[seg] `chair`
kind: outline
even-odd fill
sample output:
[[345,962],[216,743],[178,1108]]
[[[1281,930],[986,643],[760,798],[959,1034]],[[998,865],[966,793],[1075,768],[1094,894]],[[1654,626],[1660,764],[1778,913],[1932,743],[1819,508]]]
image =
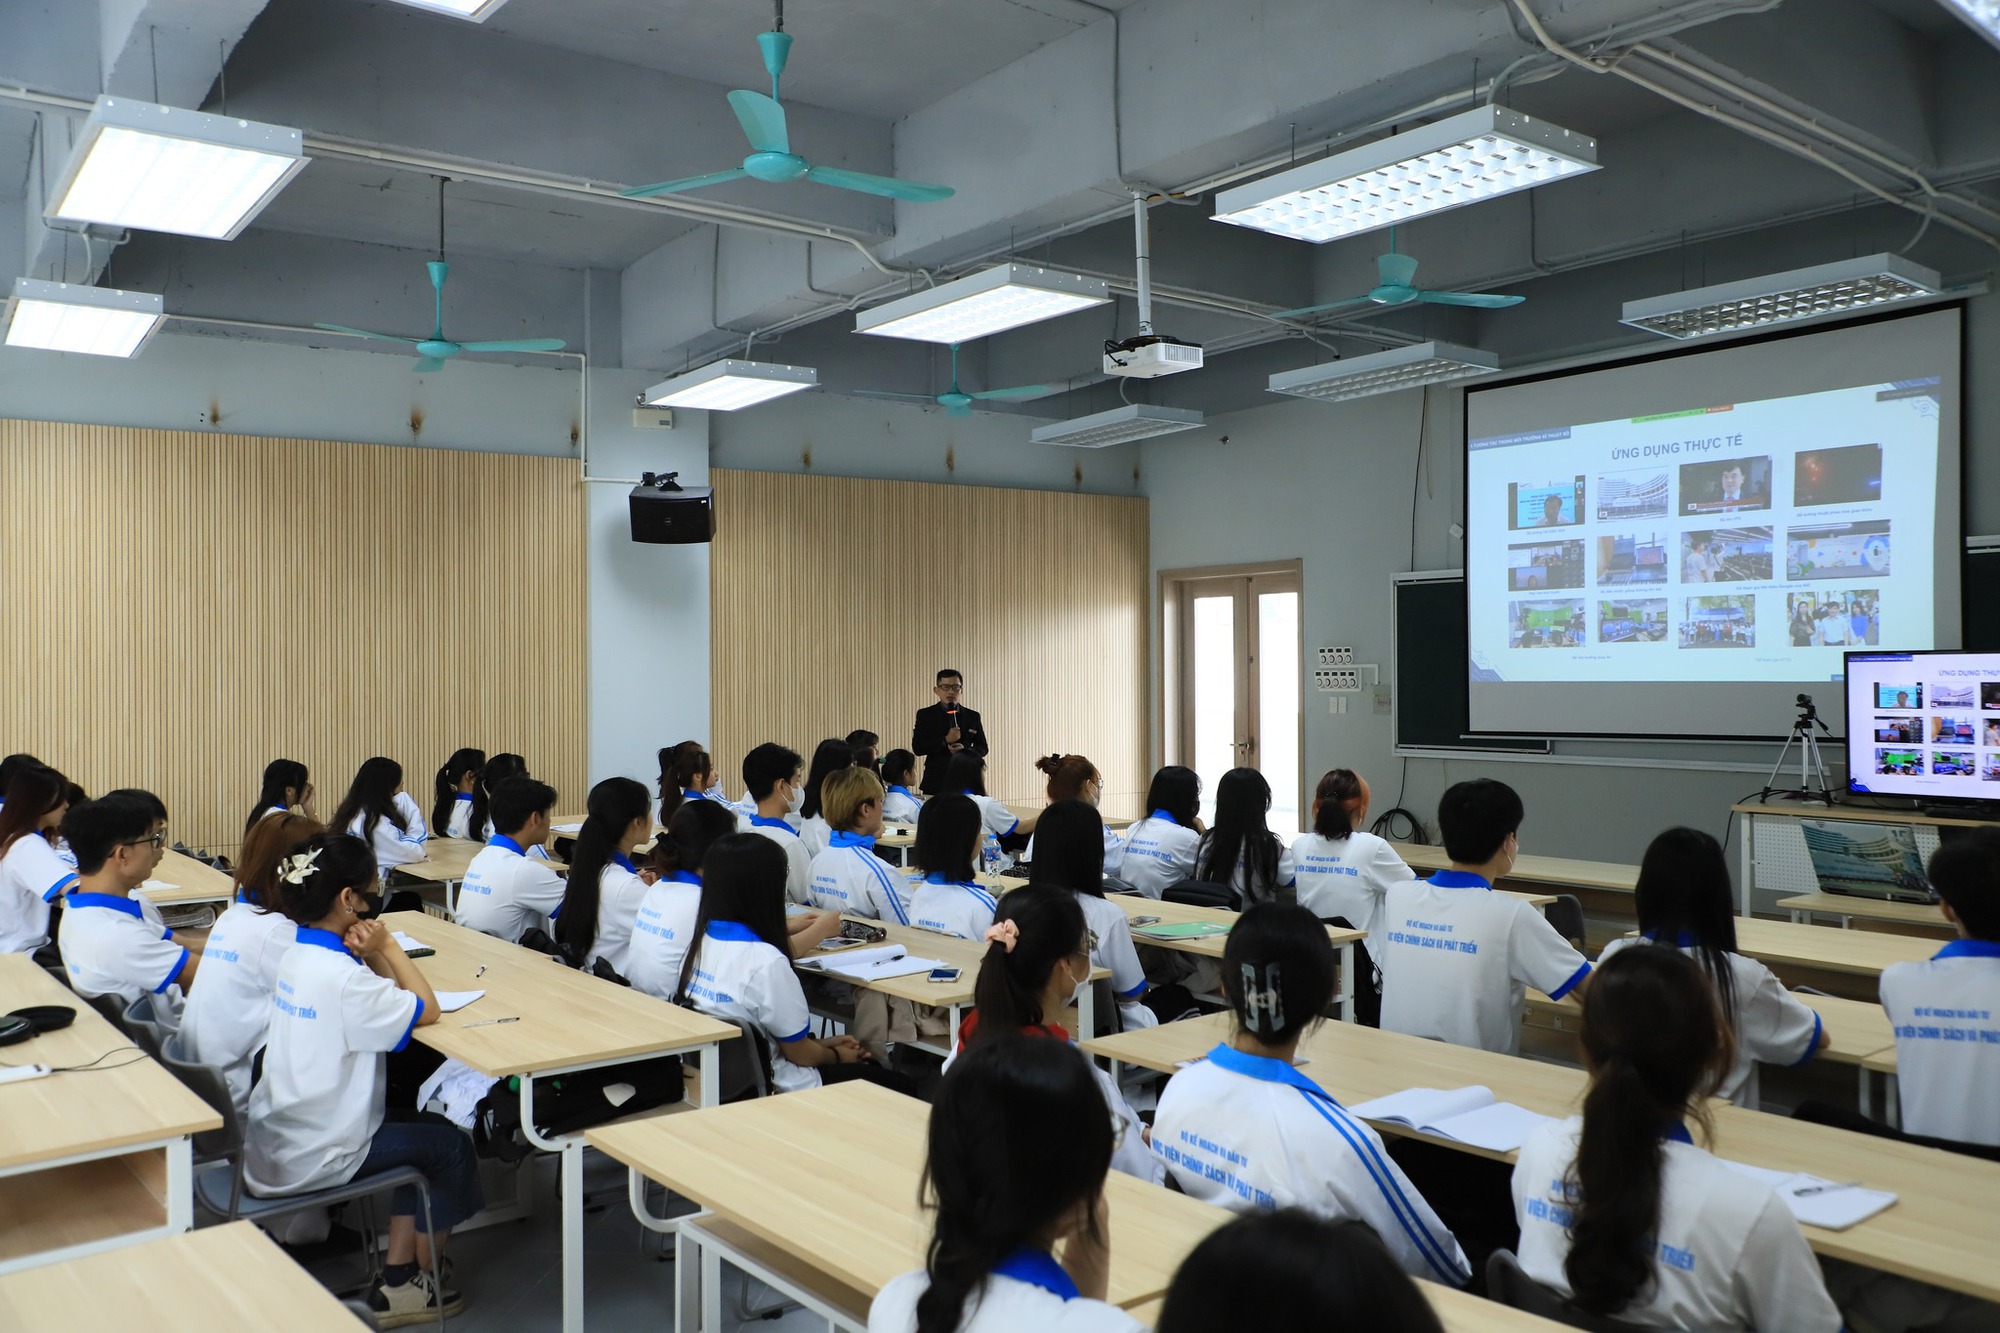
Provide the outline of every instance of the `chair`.
[[761,1032],[752,1025],[714,1015],[710,1016],[735,1025],[744,1038],[741,1042],[725,1041],[718,1043],[718,1102],[725,1105],[771,1095],[769,1079],[770,1057],[769,1045]]
[[1571,1301],[1534,1280],[1521,1268],[1514,1254],[1504,1248],[1494,1250],[1489,1256],[1486,1267],[1487,1296],[1500,1304],[1590,1333],[1631,1333],[1640,1326],[1606,1316],[1596,1315],[1578,1308]]
[[160,1056],[174,1030],[162,1022],[158,1016],[152,995],[142,995],[127,1006],[119,1016],[118,1025],[142,1049],[156,1058]]
[[1203,907],[1222,908],[1233,911],[1241,911],[1241,896],[1231,885],[1188,879],[1166,887],[1162,896],[1164,901]]
[[1584,916],[1580,900],[1576,895],[1562,894],[1545,907],[1545,918],[1579,952],[1585,951],[1586,939]]

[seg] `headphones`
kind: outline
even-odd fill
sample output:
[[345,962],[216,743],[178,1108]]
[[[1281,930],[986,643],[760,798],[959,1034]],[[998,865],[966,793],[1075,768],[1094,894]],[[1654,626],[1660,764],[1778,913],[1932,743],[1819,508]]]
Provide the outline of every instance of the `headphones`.
[[0,1017],[0,1046],[18,1044],[39,1035],[69,1027],[75,1019],[75,1009],[60,1005],[42,1005],[19,1009]]

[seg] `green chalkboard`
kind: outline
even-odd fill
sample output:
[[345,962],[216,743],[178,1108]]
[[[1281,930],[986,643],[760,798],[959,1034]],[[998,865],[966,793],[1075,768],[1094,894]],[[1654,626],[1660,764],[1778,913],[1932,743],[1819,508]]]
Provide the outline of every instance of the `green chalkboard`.
[[1961,575],[1961,596],[1963,612],[1962,644],[1967,650],[2000,652],[2000,548],[1983,548],[1965,552]]
[[1396,748],[1502,751],[1546,753],[1549,747],[1546,741],[1467,736],[1469,703],[1466,587],[1461,573],[1433,578],[1402,580],[1394,584],[1394,647],[1392,669]]

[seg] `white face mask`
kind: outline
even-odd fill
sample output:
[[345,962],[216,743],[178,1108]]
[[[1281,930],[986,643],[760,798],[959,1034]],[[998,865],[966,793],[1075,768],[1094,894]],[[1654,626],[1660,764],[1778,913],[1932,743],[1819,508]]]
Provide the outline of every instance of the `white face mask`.
[[803,789],[798,783],[791,784],[787,802],[787,813],[795,813],[801,809],[804,801]]

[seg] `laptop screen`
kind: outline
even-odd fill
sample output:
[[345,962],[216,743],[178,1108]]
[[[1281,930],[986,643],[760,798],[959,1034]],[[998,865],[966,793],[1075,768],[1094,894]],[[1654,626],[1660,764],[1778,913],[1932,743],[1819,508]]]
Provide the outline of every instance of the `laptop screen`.
[[1799,824],[1821,892],[1880,897],[1935,898],[1910,826],[1882,825],[1846,821],[1801,819]]

